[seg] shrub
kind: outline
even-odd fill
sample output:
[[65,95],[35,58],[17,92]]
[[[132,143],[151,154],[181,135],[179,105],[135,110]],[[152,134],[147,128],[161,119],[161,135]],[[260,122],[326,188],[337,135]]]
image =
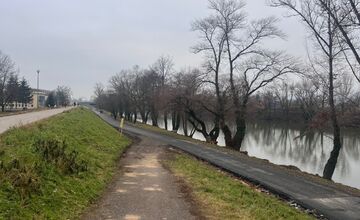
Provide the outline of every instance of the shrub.
[[0,160],[0,185],[6,183],[6,182],[10,183],[12,187],[16,190],[22,201],[25,201],[25,199],[30,197],[34,193],[38,193],[40,188],[40,180],[37,174],[37,165],[30,166],[22,165],[18,159],[15,159],[10,162],[6,164]]
[[88,170],[86,161],[77,159],[78,155],[77,151],[73,150],[69,153],[66,153],[66,150],[68,147],[65,141],[61,141],[54,139],[38,139],[34,142],[33,146],[36,152],[40,153],[41,157],[47,162],[54,164],[58,168],[65,174],[78,174],[79,172],[83,172]]

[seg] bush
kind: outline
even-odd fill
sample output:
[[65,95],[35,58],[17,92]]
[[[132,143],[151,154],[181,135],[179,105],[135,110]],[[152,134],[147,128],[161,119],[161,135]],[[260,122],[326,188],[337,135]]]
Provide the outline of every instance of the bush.
[[5,164],[0,160],[0,185],[7,183],[10,183],[12,187],[16,190],[22,201],[23,202],[28,198],[34,193],[38,193],[40,188],[40,182],[39,178],[37,174],[37,165],[33,166],[28,166],[21,164],[18,159],[15,159],[10,162],[11,163]]
[[66,153],[66,150],[68,147],[65,141],[61,141],[54,139],[38,139],[34,142],[33,146],[36,152],[40,153],[41,157],[47,162],[54,164],[61,171],[65,174],[78,174],[79,172],[83,172],[88,170],[86,161],[77,159],[78,153],[77,151],[73,150],[69,153]]

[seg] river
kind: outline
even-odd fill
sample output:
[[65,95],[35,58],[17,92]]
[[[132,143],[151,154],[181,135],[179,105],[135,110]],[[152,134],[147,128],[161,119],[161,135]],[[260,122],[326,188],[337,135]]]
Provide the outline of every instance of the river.
[[[244,142],[242,148],[243,151],[247,151],[250,156],[268,160],[273,163],[281,165],[290,165],[295,166],[307,173],[322,175],[323,170],[328,159],[333,146],[332,141],[331,134],[327,132],[308,132],[304,134],[301,126],[295,123],[286,124],[282,123],[263,122],[247,123],[247,130]],[[333,180],[340,183],[360,189],[360,141],[359,130],[355,129],[342,129],[342,135],[343,147],[340,153],[335,171],[333,176]],[[205,140],[200,133],[195,133],[193,138],[201,140]],[[221,133],[218,140],[220,146],[224,146],[224,140]],[[164,128],[163,120],[159,120],[159,127]],[[181,127],[177,133],[183,134]],[[169,128],[171,128],[171,122],[169,121]]]

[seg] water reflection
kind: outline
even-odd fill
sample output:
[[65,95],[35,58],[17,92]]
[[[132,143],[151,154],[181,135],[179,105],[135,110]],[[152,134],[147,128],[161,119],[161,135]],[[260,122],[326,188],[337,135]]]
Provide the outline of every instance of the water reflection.
[[[247,126],[247,132],[242,149],[248,152],[250,156],[254,156],[263,159],[267,159],[273,163],[284,165],[293,165],[304,171],[309,173],[322,175],[323,170],[333,147],[332,139],[330,133],[322,132],[308,132],[304,133],[302,127],[296,124],[271,123],[267,122],[249,123]],[[342,139],[343,143],[343,147],[340,153],[335,171],[333,176],[333,180],[353,187],[360,188],[360,143],[359,130],[353,129],[342,129],[343,135]],[[200,133],[195,133],[193,138],[201,140],[205,140]],[[219,145],[224,146],[224,139],[222,134],[219,135]],[[183,134],[183,130],[181,127],[177,133]],[[160,127],[164,127],[160,122]]]
[[[291,165],[295,166],[306,172],[322,175],[323,170],[328,159],[333,146],[331,134],[322,132],[308,132],[305,134],[302,133],[302,129],[299,127],[281,124],[261,123],[255,123],[253,124],[248,124],[248,131],[244,143],[243,150],[248,151],[249,155],[267,159],[275,164]],[[360,138],[356,135],[356,131],[348,130],[344,130],[343,141],[343,148],[339,156],[338,163],[333,178],[335,182],[340,182],[344,184],[360,188],[360,177],[357,173],[360,168],[359,158],[360,142]]]

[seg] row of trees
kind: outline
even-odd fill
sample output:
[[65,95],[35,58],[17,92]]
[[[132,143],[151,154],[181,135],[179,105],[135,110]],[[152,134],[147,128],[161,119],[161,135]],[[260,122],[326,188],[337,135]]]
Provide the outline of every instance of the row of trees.
[[[261,119],[280,120],[289,120],[308,123],[309,127],[313,127],[322,128],[329,127],[328,120],[319,121],[321,116],[327,116],[322,119],[328,119],[328,115],[326,114],[327,102],[327,88],[322,85],[307,78],[303,78],[298,83],[287,83],[285,82],[275,83],[266,89],[261,95],[257,95],[256,99],[263,103],[262,108],[257,109],[253,109],[255,112],[254,116]],[[360,104],[360,94],[356,87],[357,83],[348,75],[341,75],[339,79],[335,82],[334,90],[338,116],[340,119],[340,123],[342,126],[353,127],[360,127],[360,115],[358,107]]]
[[19,75],[15,69],[15,63],[11,60],[9,56],[4,54],[0,50],[0,101],[1,111],[4,112],[6,106],[18,108],[17,107],[19,103],[23,107],[32,100],[31,89],[28,82],[25,78],[19,79]]
[[[272,6],[286,8],[300,19],[308,28],[314,46],[308,49],[309,58],[307,62],[302,62],[281,51],[272,50],[267,44],[268,40],[281,39],[286,35],[276,26],[277,20],[273,16],[250,21],[245,14],[243,2],[238,0],[209,0],[210,15],[194,22],[191,27],[198,35],[200,41],[192,48],[194,53],[203,55],[204,61],[200,68],[185,68],[179,71],[174,70],[172,60],[168,57],[160,57],[151,67],[143,69],[137,66],[129,70],[124,70],[112,77],[107,89],[101,84],[97,84],[95,90],[96,102],[99,107],[110,111],[115,118],[119,115],[136,122],[138,115],[145,124],[150,118],[153,125],[158,126],[159,118],[163,118],[166,130],[168,127],[168,117],[171,116],[172,130],[177,131],[181,125],[184,129],[184,134],[190,136],[196,131],[201,133],[208,142],[216,143],[220,132],[224,134],[226,146],[236,150],[240,150],[246,131],[246,122],[253,113],[266,112],[270,119],[272,111],[282,111],[286,117],[297,111],[313,127],[325,126],[329,121],[333,131],[334,142],[333,150],[324,170],[324,178],[331,179],[341,147],[341,136],[339,118],[348,111],[358,112],[359,94],[354,92],[353,79],[359,80],[359,65],[357,39],[359,28],[358,2],[354,0],[293,0],[272,0]],[[300,78],[297,83],[287,83],[293,77]]]
[[46,101],[45,104],[47,107],[51,107],[62,106],[66,107],[70,105],[71,105],[71,97],[72,93],[70,88],[66,86],[58,86],[56,90],[50,92]]

